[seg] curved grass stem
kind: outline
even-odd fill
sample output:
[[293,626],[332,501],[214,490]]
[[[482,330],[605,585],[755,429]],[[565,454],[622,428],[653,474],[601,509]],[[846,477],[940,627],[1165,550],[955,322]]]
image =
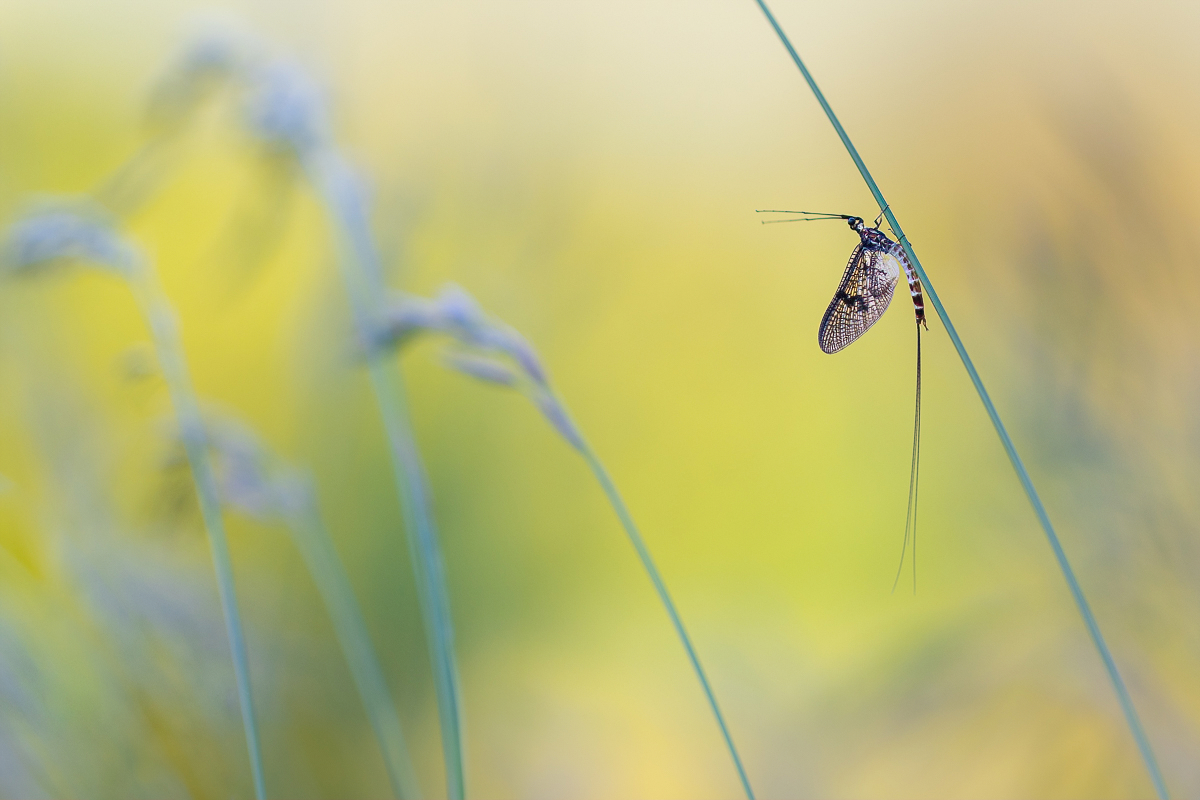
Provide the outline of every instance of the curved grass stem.
[[679,637],[694,671],[701,685],[737,771],[740,782],[748,800],[754,800],[753,790],[726,723],[700,661],[662,578],[635,524],[629,511],[607,471],[590,446],[582,436],[576,433],[576,445],[602,488],[644,567]]
[[[751,785],[713,691],[675,605],[626,505],[607,471],[572,419],[565,405],[553,389],[537,354],[525,339],[513,329],[487,317],[470,296],[460,290],[443,291],[436,301],[424,306],[425,330],[448,333],[457,339],[464,351],[450,354],[445,361],[448,366],[481,381],[516,389],[539,410],[548,424],[585,460],[605,494],[643,565],[680,639],[718,725],[748,800],[755,800]],[[500,355],[506,356],[515,370],[496,358]]]
[[252,773],[255,797],[262,800],[266,797],[264,776],[256,722],[252,699],[250,676],[244,636],[236,596],[234,578],[215,477],[209,457],[206,435],[198,401],[192,387],[173,311],[157,282],[157,277],[150,263],[141,261],[130,276],[131,286],[149,324],[161,372],[169,392],[195,485],[202,516],[208,536],[233,663],[243,725]]
[[427,483],[408,419],[407,403],[398,365],[393,372],[379,357],[372,355],[368,365],[368,372],[385,427],[406,529],[411,534],[407,537],[431,655],[446,769],[447,793],[451,800],[462,800],[466,794],[461,734],[460,690],[454,650],[453,629],[441,555],[430,506]]
[[465,775],[462,743],[460,690],[454,647],[453,627],[442,559],[425,474],[410,422],[400,366],[390,369],[378,347],[373,346],[372,318],[384,295],[382,277],[367,219],[365,199],[350,166],[335,152],[328,150],[306,157],[304,166],[313,184],[322,197],[340,233],[338,261],[360,339],[365,345],[368,376],[385,430],[430,653],[441,731],[448,797],[459,800],[465,796]]
[[888,204],[855,147],[805,65],[763,0],[755,0],[785,47],[830,121],[897,237],[919,277],[965,368],[998,435],[1015,472],[1052,549],[1056,560],[1103,664],[1158,797],[1166,800],[1168,792],[1153,751],[1124,682],[1035,487],[981,379],[939,297]]
[[397,712],[348,577],[315,506],[309,501],[300,512],[289,515],[288,524],[295,542],[323,598],[351,673],[365,707],[383,756],[393,791],[400,800],[416,800],[420,794]]

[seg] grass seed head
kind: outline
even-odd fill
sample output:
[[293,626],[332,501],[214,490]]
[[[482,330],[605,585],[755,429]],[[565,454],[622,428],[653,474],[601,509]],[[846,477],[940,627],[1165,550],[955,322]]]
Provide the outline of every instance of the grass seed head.
[[221,88],[245,78],[258,48],[247,34],[229,25],[208,24],[198,31],[184,48],[174,63],[160,78],[151,91],[147,108],[147,117],[151,124],[165,128],[174,128],[184,123],[203,102]]
[[107,219],[89,209],[50,206],[44,209],[31,212],[13,224],[8,230],[0,247],[0,271],[15,275],[26,274],[68,261],[80,260],[107,267],[124,274],[130,273],[137,261],[137,250],[116,232]]
[[518,386],[519,376],[505,364],[497,360],[469,353],[449,352],[443,356],[443,363],[450,368],[485,382],[512,387]]
[[309,156],[327,147],[331,139],[328,127],[326,101],[323,93],[305,69],[295,63],[281,60],[269,63],[257,70],[250,80],[251,89],[245,112],[250,131],[270,146],[290,150],[301,158]]
[[[398,297],[383,310],[376,334],[376,345],[388,347],[402,346],[419,333],[435,333],[450,337],[461,347],[463,353],[490,356],[501,355],[512,360],[527,380],[543,388],[548,384],[547,375],[533,347],[515,329],[487,315],[473,297],[459,286],[451,284],[443,288],[433,300],[405,294]],[[471,369],[480,366],[473,361],[464,372],[475,374]],[[450,360],[449,365],[458,369],[456,361]],[[489,369],[481,372],[496,373]]]
[[308,486],[303,476],[268,450],[249,428],[230,417],[211,413],[207,415],[205,427],[222,502],[248,516],[263,521],[292,517],[308,504]]

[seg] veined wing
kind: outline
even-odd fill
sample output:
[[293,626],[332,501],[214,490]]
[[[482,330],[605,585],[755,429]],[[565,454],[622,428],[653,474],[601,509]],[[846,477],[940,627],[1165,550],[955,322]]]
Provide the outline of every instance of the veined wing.
[[900,271],[900,265],[896,257],[883,250],[865,248],[861,242],[853,252],[839,286],[821,322],[818,336],[821,349],[830,354],[840,351],[858,338],[881,317],[891,301]]

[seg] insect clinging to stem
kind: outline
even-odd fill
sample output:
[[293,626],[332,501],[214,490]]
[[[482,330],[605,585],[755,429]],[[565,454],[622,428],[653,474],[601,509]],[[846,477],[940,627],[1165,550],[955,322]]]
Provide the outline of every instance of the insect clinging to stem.
[[911,533],[914,593],[916,578],[916,523],[920,450],[921,404],[921,329],[926,327],[922,286],[902,247],[879,229],[883,213],[870,228],[862,218],[844,214],[768,209],[757,212],[799,215],[785,219],[764,220],[764,224],[788,222],[843,219],[861,239],[853,251],[835,294],[821,320],[818,332],[818,343],[824,353],[833,354],[848,346],[860,337],[884,314],[891,300],[902,269],[906,277],[914,306],[917,329],[916,392],[912,456],[905,530],[900,563],[893,589],[898,583]]

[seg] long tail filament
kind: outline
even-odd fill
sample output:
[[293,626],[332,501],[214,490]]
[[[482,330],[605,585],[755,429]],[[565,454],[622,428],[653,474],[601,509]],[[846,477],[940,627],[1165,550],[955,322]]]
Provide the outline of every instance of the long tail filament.
[[901,574],[911,532],[912,546],[912,559],[913,592],[916,593],[916,544],[919,466],[920,456],[921,404],[921,325],[917,324],[916,392],[915,401],[914,429],[908,500],[905,531],[900,562],[892,591],[894,592]]

